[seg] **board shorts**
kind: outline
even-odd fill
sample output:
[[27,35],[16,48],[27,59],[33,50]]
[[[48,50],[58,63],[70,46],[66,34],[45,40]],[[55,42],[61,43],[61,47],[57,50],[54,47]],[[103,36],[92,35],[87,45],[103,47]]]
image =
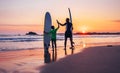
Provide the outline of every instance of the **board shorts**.
[[66,39],[67,37],[72,38],[72,32],[70,31],[66,31],[65,34]]

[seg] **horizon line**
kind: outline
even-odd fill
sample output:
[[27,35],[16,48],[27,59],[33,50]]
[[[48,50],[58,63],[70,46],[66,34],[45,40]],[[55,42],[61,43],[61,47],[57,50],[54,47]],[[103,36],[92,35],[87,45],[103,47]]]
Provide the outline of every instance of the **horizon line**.
[[44,25],[38,24],[0,24],[0,26],[42,26]]

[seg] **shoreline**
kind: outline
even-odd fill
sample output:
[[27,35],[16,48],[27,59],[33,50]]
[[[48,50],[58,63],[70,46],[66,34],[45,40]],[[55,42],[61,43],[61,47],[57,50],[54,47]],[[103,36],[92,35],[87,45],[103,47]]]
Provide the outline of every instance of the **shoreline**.
[[[84,48],[95,46],[103,46],[112,45],[116,45],[117,46],[118,45],[119,47],[120,43],[120,42],[114,42],[110,43],[110,42],[105,43],[107,42],[103,43],[104,42],[98,43],[86,43],[82,42],[82,39],[81,42],[78,43],[80,44],[76,43],[78,44],[74,46],[80,46]],[[40,48],[31,48],[17,49],[0,49],[0,53],[5,52],[12,52],[17,51],[30,50],[34,50],[39,49],[44,50],[44,48],[42,47],[38,47]],[[61,45],[59,46],[57,47],[59,48],[64,47]],[[70,43],[69,41],[68,44]],[[68,47],[70,46],[69,44]],[[76,40],[75,42],[77,42]],[[58,41],[58,43],[59,43],[59,42]],[[51,47],[50,46],[50,48],[51,48]]]

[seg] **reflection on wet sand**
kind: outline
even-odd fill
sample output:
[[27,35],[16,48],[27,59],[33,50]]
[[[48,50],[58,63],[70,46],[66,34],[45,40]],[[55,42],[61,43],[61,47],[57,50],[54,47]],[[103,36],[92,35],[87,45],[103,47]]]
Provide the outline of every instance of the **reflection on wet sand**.
[[52,62],[56,61],[57,59],[57,49],[53,50],[52,51]]

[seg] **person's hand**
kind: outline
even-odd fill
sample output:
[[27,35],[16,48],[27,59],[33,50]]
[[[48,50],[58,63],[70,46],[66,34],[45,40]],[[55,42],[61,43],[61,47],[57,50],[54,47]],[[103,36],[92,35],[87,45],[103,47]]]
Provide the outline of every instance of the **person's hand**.
[[44,30],[43,33],[46,33]]
[[46,33],[48,32],[44,31],[45,34],[48,34]]

